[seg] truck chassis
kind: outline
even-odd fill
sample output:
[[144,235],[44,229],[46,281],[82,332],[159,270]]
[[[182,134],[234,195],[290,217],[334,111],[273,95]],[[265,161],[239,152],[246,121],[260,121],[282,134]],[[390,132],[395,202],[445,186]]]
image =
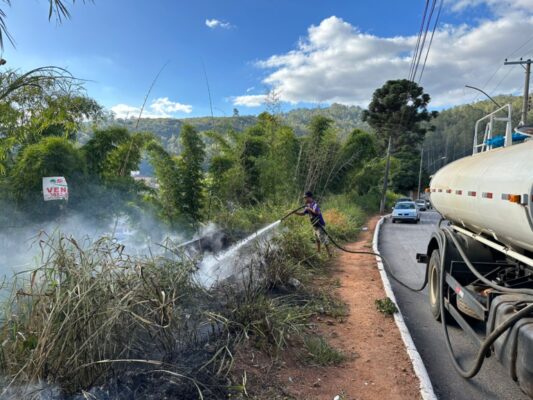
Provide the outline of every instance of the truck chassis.
[[[517,381],[522,391],[533,399],[533,259],[530,254],[519,253],[491,239],[450,223],[441,221],[439,228],[432,236],[425,254],[417,254],[417,261],[426,264],[427,272],[430,309],[435,319],[441,322],[447,345],[454,367],[461,376],[468,379],[474,377],[479,371],[486,357],[495,356],[505,367],[512,379]],[[477,355],[473,364],[466,368],[458,361],[454,353],[447,325],[448,320],[453,320],[468,335],[476,349]],[[480,332],[480,322],[484,329]]]

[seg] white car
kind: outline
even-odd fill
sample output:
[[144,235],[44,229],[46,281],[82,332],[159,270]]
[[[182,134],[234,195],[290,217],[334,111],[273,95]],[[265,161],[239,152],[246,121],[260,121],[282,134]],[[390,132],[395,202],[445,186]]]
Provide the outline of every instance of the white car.
[[420,211],[426,211],[427,209],[427,205],[426,200],[420,199],[415,202],[417,206]]
[[415,202],[411,201],[400,202],[396,203],[393,209],[391,217],[392,223],[394,223],[397,221],[405,221],[418,223],[420,220],[420,214],[417,206]]

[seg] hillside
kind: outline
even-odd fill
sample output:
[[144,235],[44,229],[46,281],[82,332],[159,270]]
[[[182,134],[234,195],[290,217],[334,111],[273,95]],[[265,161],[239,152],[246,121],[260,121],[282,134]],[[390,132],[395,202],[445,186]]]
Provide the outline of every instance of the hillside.
[[[199,131],[213,130],[223,132],[231,129],[241,131],[256,123],[256,116],[233,116],[231,117],[203,117],[176,119],[172,118],[160,118],[156,119],[142,118],[139,123],[138,130],[152,132],[161,138],[165,147],[172,152],[178,152],[178,140],[181,128],[185,123],[193,126]],[[349,106],[334,104],[328,107],[309,109],[302,108],[293,110],[281,114],[282,121],[292,127],[298,136],[304,135],[308,124],[314,115],[322,115],[331,118],[341,137],[345,136],[355,128],[368,128],[366,124],[361,120],[362,108],[355,106]],[[135,119],[118,119],[113,122],[133,130],[136,123]]]
[[[441,111],[436,119],[432,123],[435,127],[435,131],[427,133],[424,145],[424,166],[429,173],[432,173],[447,163],[471,154],[473,142],[475,122],[497,108],[490,100],[483,100],[475,103],[457,106]],[[520,117],[520,112],[522,104],[522,97],[516,96],[507,96],[501,95],[494,98],[501,105],[512,103],[512,111],[513,127],[518,124]],[[503,135],[505,127],[503,122],[496,122],[496,127]]]

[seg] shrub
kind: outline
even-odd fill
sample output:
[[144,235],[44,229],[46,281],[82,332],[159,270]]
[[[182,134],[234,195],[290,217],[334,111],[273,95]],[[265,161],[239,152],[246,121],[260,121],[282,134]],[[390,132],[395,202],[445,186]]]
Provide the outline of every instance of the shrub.
[[378,311],[388,316],[391,316],[397,312],[398,312],[397,306],[396,305],[390,298],[386,297],[387,298],[380,299],[376,299],[375,302],[376,307]]

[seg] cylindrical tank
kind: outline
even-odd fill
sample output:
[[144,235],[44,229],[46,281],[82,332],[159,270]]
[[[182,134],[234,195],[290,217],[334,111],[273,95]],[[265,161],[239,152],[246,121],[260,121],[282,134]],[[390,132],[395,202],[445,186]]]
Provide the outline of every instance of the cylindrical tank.
[[447,165],[435,173],[430,184],[430,196],[433,206],[447,219],[476,233],[483,233],[517,251],[526,250],[533,251],[533,220],[531,211],[533,188],[533,139],[523,143],[491,150],[460,159]]

